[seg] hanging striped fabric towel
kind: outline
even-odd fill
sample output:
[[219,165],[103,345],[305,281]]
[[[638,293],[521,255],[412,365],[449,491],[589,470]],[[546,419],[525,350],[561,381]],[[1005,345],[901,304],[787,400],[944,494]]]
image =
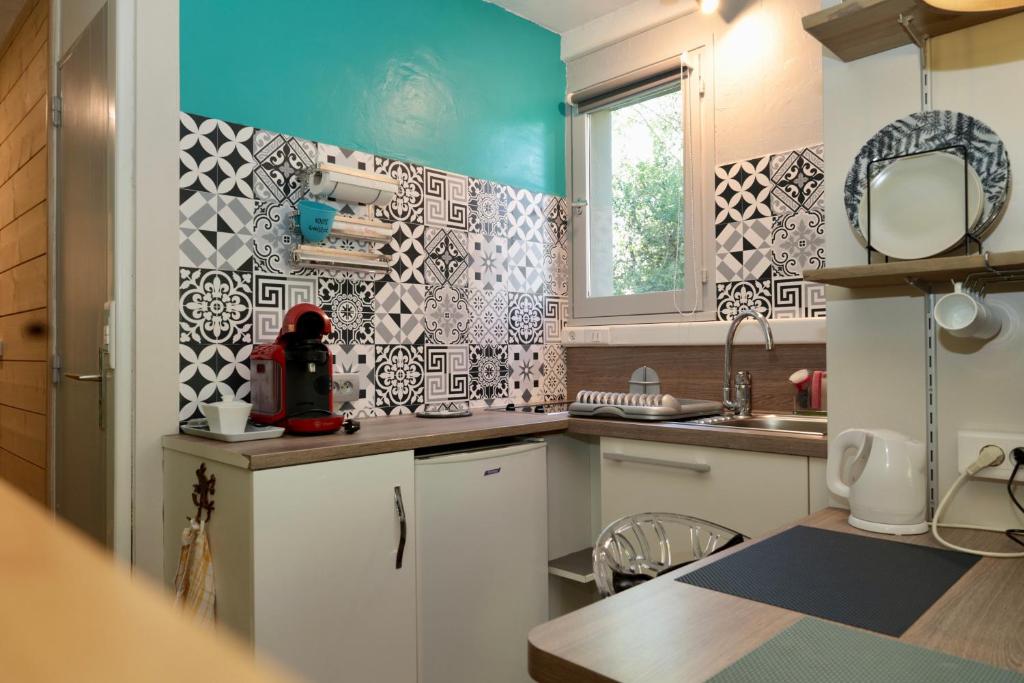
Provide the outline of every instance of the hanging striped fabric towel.
[[209,541],[205,528],[205,521],[197,522],[191,519],[189,527],[183,530],[179,562],[175,579],[176,603],[197,622],[214,624],[216,616],[216,605],[213,564]]

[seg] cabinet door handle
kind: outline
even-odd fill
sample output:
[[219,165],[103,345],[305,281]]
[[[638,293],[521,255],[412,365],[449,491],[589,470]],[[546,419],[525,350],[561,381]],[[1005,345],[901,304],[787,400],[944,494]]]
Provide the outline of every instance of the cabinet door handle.
[[399,520],[400,530],[400,536],[396,555],[395,568],[397,570],[402,568],[403,559],[406,542],[407,532],[407,520],[400,486],[394,486],[394,496],[395,510]]
[[703,463],[680,461],[673,461],[637,456],[628,455],[621,453],[608,452],[604,454],[605,458],[612,461],[633,463],[655,465],[673,468],[690,470],[699,473],[707,473],[711,471],[710,465]]

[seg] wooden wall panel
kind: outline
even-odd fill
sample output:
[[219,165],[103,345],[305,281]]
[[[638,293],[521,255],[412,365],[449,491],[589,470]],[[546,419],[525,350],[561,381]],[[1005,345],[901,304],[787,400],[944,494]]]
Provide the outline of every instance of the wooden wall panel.
[[39,467],[45,468],[47,464],[47,422],[45,416],[5,406],[0,406],[0,449],[6,450],[15,455]]
[[47,102],[45,97],[41,97],[26,116],[0,145],[0,184],[4,183],[46,146],[48,127],[48,117]]
[[0,44],[0,338],[4,343],[4,354],[0,361],[0,476],[44,503],[47,497],[49,367],[48,312],[49,293],[48,260],[48,98],[50,59],[47,42],[49,29],[48,0],[29,0],[10,31]]
[[48,281],[47,259],[45,255],[28,261],[0,274],[0,317],[20,312],[47,307]]
[[0,274],[18,265],[45,254],[47,250],[48,234],[48,202],[44,201],[6,226],[0,229]]
[[46,199],[47,187],[47,153],[45,147],[34,156],[0,187],[0,226],[6,226],[14,220]]
[[16,22],[12,29],[13,33],[5,43],[5,47],[0,55],[0,99],[7,95],[20,77],[27,69],[33,58],[47,39],[48,27],[48,2],[44,0],[37,0],[27,14],[22,14],[23,26]]
[[47,43],[45,41],[34,56],[29,66],[0,104],[0,139],[5,139],[25,117],[40,98],[46,94],[48,85],[47,70],[49,56]]
[[0,449],[0,476],[11,484],[42,504],[47,504],[47,481],[45,469],[24,460],[5,450]]
[[[574,397],[579,390],[628,391],[628,381],[635,368],[647,365],[657,371],[661,379],[663,392],[682,398],[721,400],[723,379],[724,349],[718,346],[654,347],[576,347],[568,348],[568,397]],[[753,409],[759,411],[792,412],[793,390],[787,379],[791,373],[800,368],[825,369],[825,347],[822,343],[801,345],[777,345],[772,352],[766,352],[763,346],[735,346],[733,370],[749,370],[752,375]]]
[[49,354],[47,328],[49,323],[47,309],[38,309],[12,315],[0,317],[0,338],[3,342],[3,359],[13,361],[47,361]]
[[47,414],[48,396],[48,362],[14,361],[0,361],[0,405],[3,405],[41,414]]

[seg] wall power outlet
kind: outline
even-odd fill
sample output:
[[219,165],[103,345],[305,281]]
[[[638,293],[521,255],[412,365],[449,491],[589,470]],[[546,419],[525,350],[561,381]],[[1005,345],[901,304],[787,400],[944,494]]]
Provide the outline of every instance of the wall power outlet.
[[[958,431],[958,471],[962,474],[977,457],[982,448],[988,445],[996,445],[1004,451],[1006,457],[1002,463],[994,467],[985,468],[976,474],[974,478],[1006,481],[1012,472],[1015,464],[1011,451],[1015,448],[1024,446],[1024,434],[980,431]],[[1024,481],[1024,474],[1018,473],[1017,481]],[[1020,472],[1024,472],[1023,465]]]
[[335,373],[333,376],[333,390],[335,407],[343,403],[353,403],[359,399],[360,389],[360,377],[358,373]]

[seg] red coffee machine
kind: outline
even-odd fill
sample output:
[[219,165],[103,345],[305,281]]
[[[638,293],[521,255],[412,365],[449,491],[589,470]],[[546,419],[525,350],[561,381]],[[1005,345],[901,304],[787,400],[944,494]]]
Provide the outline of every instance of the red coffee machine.
[[286,313],[281,330],[273,344],[255,346],[250,358],[251,374],[252,420],[257,423],[284,427],[288,432],[296,434],[323,434],[336,432],[343,426],[344,417],[333,413],[332,377],[334,361],[332,352],[322,339],[331,332],[331,320],[321,309],[311,304],[303,303],[293,307]]

